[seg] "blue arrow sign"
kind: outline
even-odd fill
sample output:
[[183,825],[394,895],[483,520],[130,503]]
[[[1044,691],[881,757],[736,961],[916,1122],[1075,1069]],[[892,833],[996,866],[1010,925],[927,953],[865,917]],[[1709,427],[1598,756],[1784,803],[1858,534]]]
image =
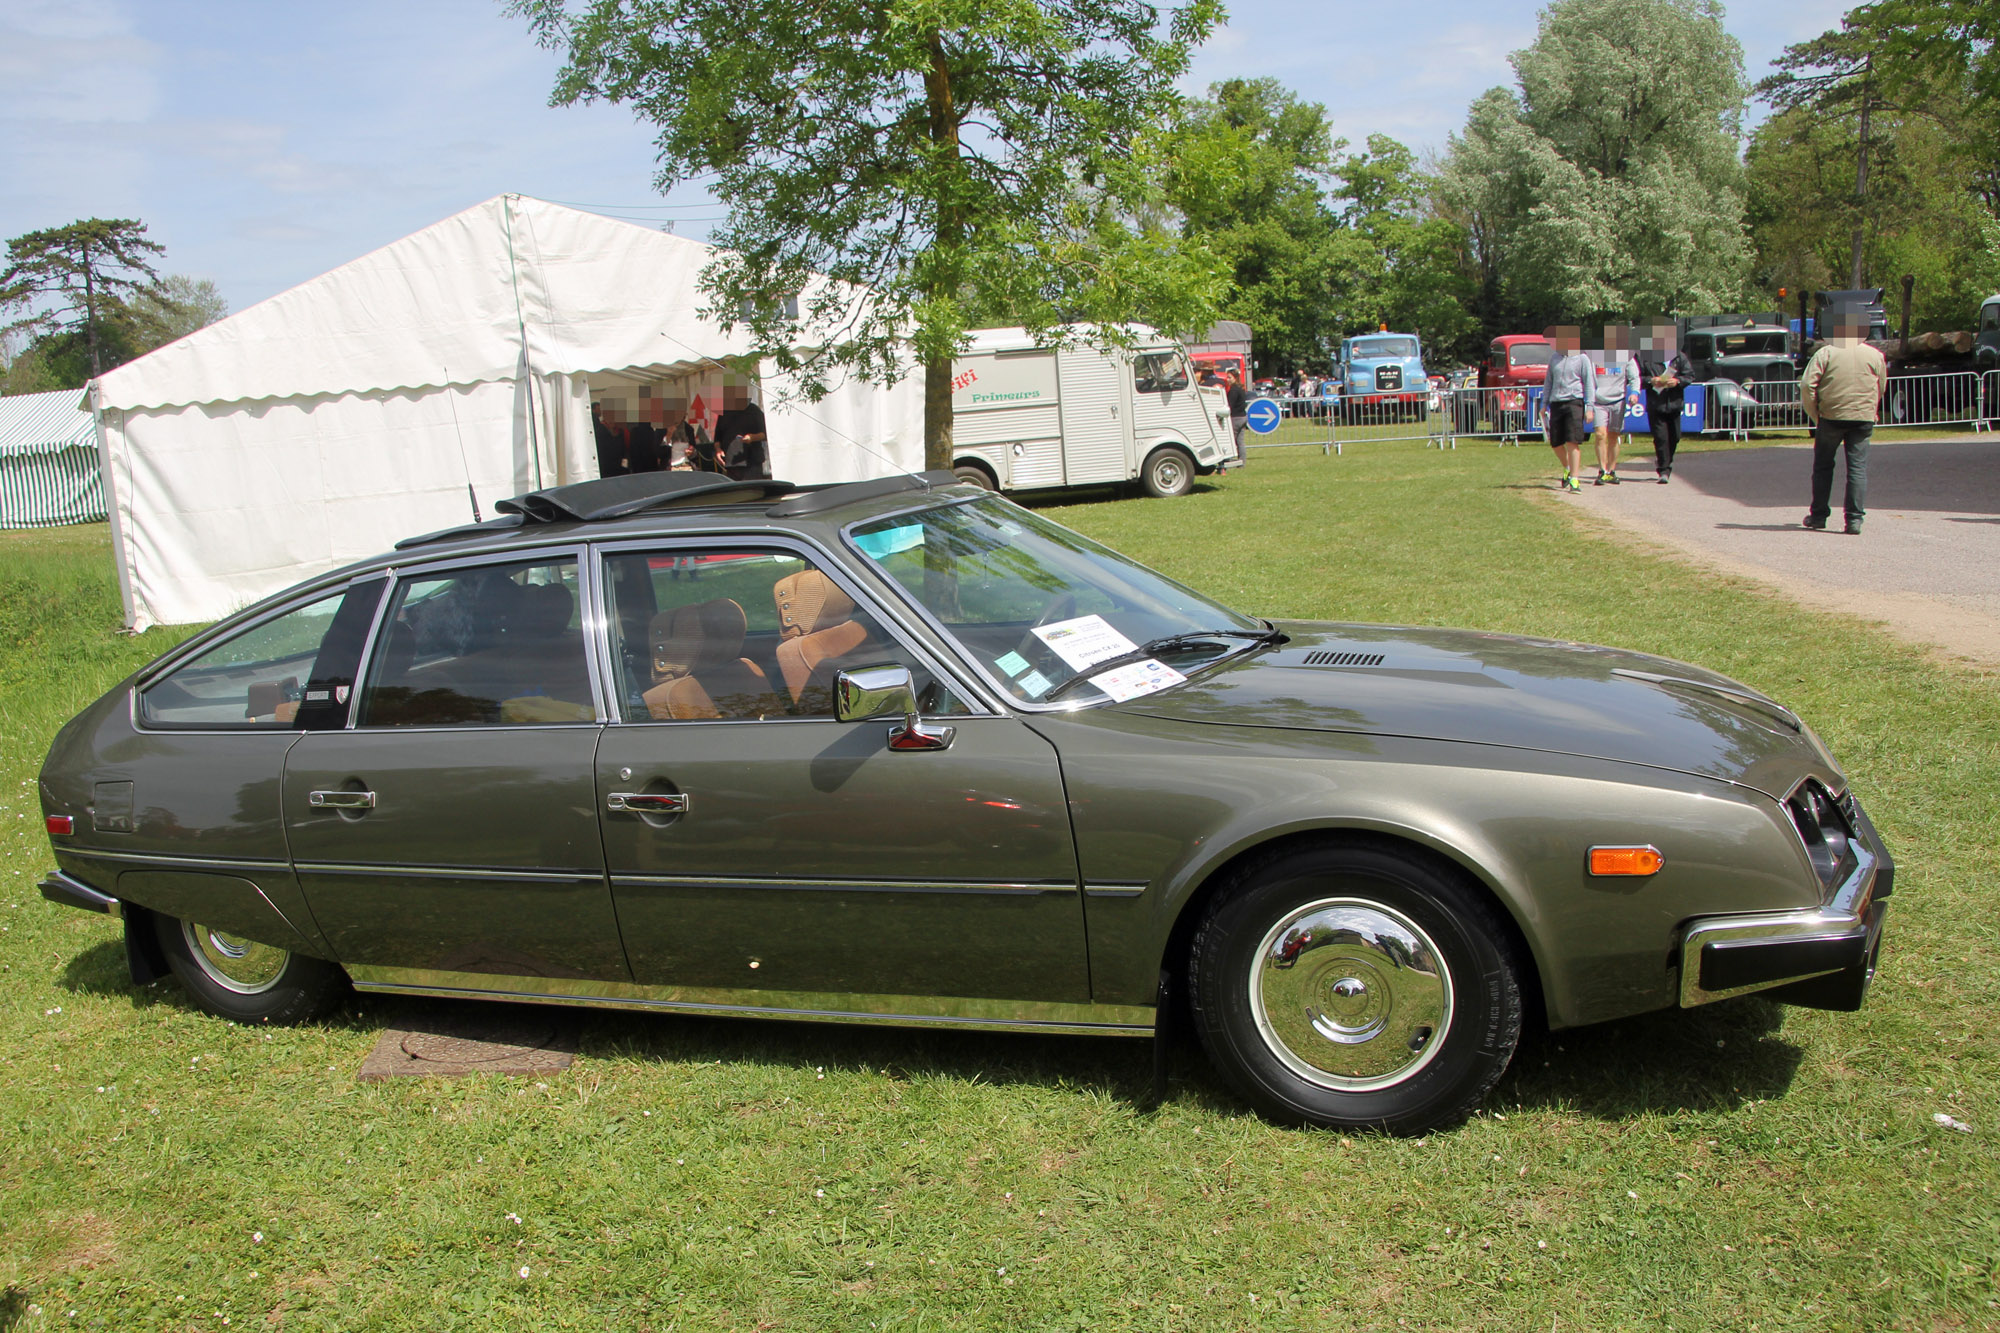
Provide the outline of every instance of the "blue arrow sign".
[[1281,419],[1281,411],[1276,401],[1268,399],[1256,399],[1247,406],[1247,427],[1258,434],[1267,434],[1277,429]]

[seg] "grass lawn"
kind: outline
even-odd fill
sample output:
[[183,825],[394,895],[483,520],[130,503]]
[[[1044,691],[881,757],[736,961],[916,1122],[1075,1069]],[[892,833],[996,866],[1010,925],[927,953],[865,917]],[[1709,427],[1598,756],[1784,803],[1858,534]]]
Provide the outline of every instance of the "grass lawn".
[[393,1009],[366,999],[324,1027],[243,1029],[194,1013],[174,983],[133,990],[114,923],[43,903],[33,885],[50,863],[31,784],[54,727],[173,638],[121,639],[102,529],[0,535],[0,1327],[939,1330],[1263,1329],[1944,1329],[2000,1327],[2000,941],[1993,886],[2000,881],[2000,694],[1991,678],[1943,667],[1881,633],[1634,548],[1549,487],[1545,450],[1407,443],[1257,452],[1250,468],[1174,501],[1091,500],[1044,511],[1237,606],[1271,615],[1466,625],[1631,646],[1722,669],[1797,706],[1841,757],[1901,862],[1881,977],[1861,1014],[1787,1010],[1755,998],[1528,1039],[1479,1119],[1417,1142],[1276,1129],[1246,1112],[1191,1049],[1176,1051],[1171,1099],[1146,1110],[1152,1056],[1147,1042],[926,1033],[580,1012],[581,1058],[566,1075],[357,1085],[352,1075]]

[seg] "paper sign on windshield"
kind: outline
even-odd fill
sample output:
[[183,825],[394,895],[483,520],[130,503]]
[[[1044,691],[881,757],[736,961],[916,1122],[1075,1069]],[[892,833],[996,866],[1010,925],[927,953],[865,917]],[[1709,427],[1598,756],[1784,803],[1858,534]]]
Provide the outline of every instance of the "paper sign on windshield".
[[1093,614],[1033,628],[1032,632],[1074,670],[1080,672],[1096,663],[1135,651],[1136,645],[1112,627],[1100,616]]
[[1187,678],[1174,669],[1152,659],[1119,667],[1091,677],[1090,681],[1114,701],[1124,701],[1154,692],[1182,682]]

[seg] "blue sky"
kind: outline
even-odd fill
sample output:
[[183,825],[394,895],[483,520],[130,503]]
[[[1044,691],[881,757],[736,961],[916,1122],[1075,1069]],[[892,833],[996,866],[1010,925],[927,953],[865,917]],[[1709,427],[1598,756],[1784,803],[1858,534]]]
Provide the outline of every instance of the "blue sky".
[[[692,188],[664,201],[654,190],[651,136],[621,107],[548,108],[557,63],[496,0],[322,0],[314,5],[245,0],[0,0],[0,238],[89,216],[141,218],[168,251],[161,270],[214,280],[235,311],[479,201],[509,190],[652,222],[672,219],[679,234],[701,236],[720,212]],[[1478,93],[1511,80],[1506,55],[1534,38],[1537,0],[1434,0],[1425,6],[1292,0],[1231,0],[1231,21],[1197,56],[1190,89],[1224,78],[1272,76],[1330,109],[1336,132],[1359,146],[1371,132],[1387,133],[1418,149],[1441,149]],[[1832,27],[1854,0],[1733,0],[1727,25],[1743,44],[1753,79],[1786,44]]]

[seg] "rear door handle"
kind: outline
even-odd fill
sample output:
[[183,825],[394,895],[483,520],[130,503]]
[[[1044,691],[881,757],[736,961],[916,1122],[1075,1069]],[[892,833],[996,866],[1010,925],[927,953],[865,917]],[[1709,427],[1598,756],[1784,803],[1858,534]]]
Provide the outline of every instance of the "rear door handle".
[[686,793],[610,793],[607,798],[607,809],[613,812],[626,812],[656,814],[681,814],[689,811],[690,799]]
[[314,808],[353,809],[374,809],[376,802],[375,792],[370,791],[332,790],[327,791],[315,790],[308,793],[308,806]]

